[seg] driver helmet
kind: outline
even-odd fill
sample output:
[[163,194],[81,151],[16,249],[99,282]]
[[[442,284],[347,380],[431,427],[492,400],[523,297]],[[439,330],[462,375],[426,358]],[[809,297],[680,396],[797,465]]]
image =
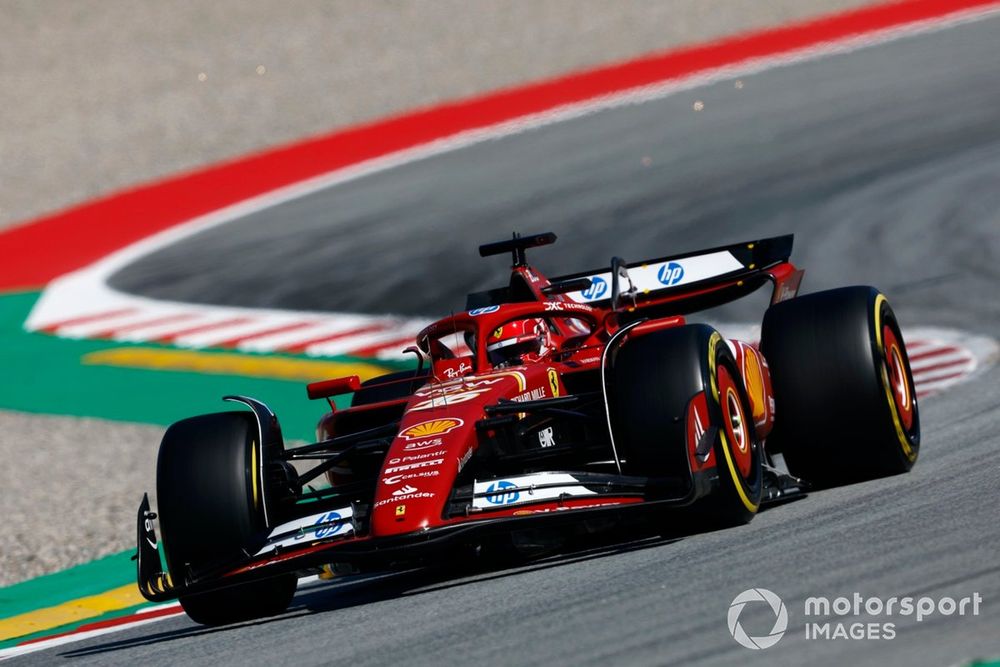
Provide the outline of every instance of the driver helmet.
[[515,365],[536,361],[550,354],[553,348],[552,335],[546,322],[541,317],[511,321],[494,330],[487,340],[486,350],[491,364],[495,367]]

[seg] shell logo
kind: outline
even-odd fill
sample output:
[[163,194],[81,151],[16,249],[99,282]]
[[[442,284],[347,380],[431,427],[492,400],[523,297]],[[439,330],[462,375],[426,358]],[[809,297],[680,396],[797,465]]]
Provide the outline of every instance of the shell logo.
[[407,440],[411,440],[433,436],[443,435],[448,433],[464,424],[463,419],[453,418],[424,421],[404,429],[399,435]]

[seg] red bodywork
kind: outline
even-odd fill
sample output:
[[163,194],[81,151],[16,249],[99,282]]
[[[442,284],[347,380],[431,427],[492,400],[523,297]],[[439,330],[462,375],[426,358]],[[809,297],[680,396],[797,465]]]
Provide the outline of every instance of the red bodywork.
[[[594,505],[593,498],[534,503],[531,508],[498,506],[459,517],[447,517],[446,507],[453,485],[465,462],[473,456],[482,436],[475,424],[486,416],[485,409],[503,399],[515,401],[565,397],[564,377],[599,369],[605,346],[619,328],[620,313],[608,307],[593,307],[575,302],[563,293],[548,297],[542,290],[552,284],[539,270],[528,266],[513,266],[513,276],[530,291],[534,301],[475,309],[439,320],[417,335],[417,343],[429,358],[431,370],[427,383],[406,398],[332,412],[321,420],[319,438],[336,437],[338,423],[359,411],[383,410],[394,404],[405,404],[399,430],[388,451],[376,485],[367,538],[402,535],[448,524]],[[585,323],[589,332],[580,333],[580,327],[563,326],[555,352],[545,359],[527,365],[493,368],[484,349],[490,333],[509,321],[541,316],[557,322],[573,320]],[[729,340],[728,344],[741,371],[759,437],[765,438],[774,423],[774,404],[767,364],[755,343]],[[693,401],[689,417],[689,455],[692,471],[705,472],[716,466],[713,452],[704,461],[694,455],[698,437],[708,425],[704,396]],[[774,301],[793,297],[802,274],[789,262],[779,262],[762,272],[774,285]],[[641,307],[660,306],[738,285],[740,277],[696,290],[649,299]],[[621,342],[666,328],[684,325],[685,317],[673,315],[645,321],[631,328]],[[454,356],[441,354],[433,348],[438,337],[473,332],[475,350],[459,344]],[[601,496],[601,506],[639,502],[634,496]],[[338,379],[331,383],[354,387],[349,379]]]
[[[607,394],[600,403],[606,353],[635,339],[686,323],[686,314],[743,296],[769,282],[773,285],[772,303],[795,296],[803,273],[787,261],[792,237],[781,237],[628,266],[612,264],[612,272],[549,279],[523,261],[523,248],[515,251],[510,286],[489,292],[489,298],[499,300],[437,321],[423,330],[415,340],[422,371],[361,384],[355,376],[310,384],[309,398],[324,398],[356,392],[352,407],[331,410],[318,424],[318,443],[290,452],[314,451],[345,460],[322,470],[331,485],[331,495],[306,504],[294,499],[277,502],[264,544],[247,559],[205,578],[204,588],[223,577],[249,576],[264,568],[279,571],[338,561],[391,561],[390,552],[407,561],[410,552],[470,527],[522,526],[529,520],[545,520],[649,502],[636,478],[623,475],[608,419],[567,436],[556,421],[541,421],[518,436],[532,447],[523,470],[508,467],[509,473],[477,478],[471,465],[502,441],[504,429],[525,429],[527,408],[559,415],[559,400],[580,395],[580,387],[589,387],[594,414],[607,415]],[[551,327],[553,347],[528,363],[494,367],[485,348],[491,334],[509,321],[542,318]],[[765,439],[776,419],[768,365],[754,342],[727,340],[749,402],[758,438]],[[706,392],[691,397],[686,416],[688,475],[692,490],[674,502],[692,503],[716,475],[715,452],[696,452],[709,423]],[[598,476],[545,467],[544,456],[581,432]],[[346,453],[374,447],[371,458],[346,458]],[[374,400],[358,400],[365,392],[382,391]],[[266,457],[268,435],[262,432],[261,458]],[[340,488],[352,488],[351,495],[335,496]],[[683,283],[685,273],[697,278]],[[621,289],[626,278],[631,290]]]

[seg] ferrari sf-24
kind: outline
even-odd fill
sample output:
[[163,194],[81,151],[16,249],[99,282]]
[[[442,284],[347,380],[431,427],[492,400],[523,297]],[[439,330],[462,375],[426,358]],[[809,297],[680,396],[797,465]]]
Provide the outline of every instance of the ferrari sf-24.
[[[177,598],[191,619],[210,626],[280,613],[290,605],[299,577],[306,573],[393,570],[465,557],[491,549],[529,556],[550,543],[543,536],[565,536],[631,520],[665,535],[684,525],[712,529],[748,523],[763,505],[803,495],[806,490],[903,473],[912,468],[920,450],[918,406],[903,336],[885,296],[873,287],[852,286],[798,296],[803,272],[789,262],[793,237],[782,236],[634,263],[613,257],[609,267],[551,279],[525,261],[527,249],[554,243],[555,234],[543,233],[482,245],[481,256],[510,255],[513,263],[507,285],[468,296],[465,310],[427,325],[408,348],[414,368],[360,381],[356,375],[308,384],[308,397],[328,401],[313,444],[287,447],[276,414],[254,397],[227,396],[242,409],[187,418],[168,427],[158,451],[156,513],[145,496],[138,511],[138,585],[151,602]],[[758,341],[729,340],[710,325],[690,321],[691,314],[737,299],[769,285],[771,290]]]

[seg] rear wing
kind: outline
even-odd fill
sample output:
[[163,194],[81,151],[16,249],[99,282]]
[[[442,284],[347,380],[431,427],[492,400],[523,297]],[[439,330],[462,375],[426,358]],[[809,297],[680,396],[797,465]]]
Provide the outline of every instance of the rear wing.
[[[772,303],[793,297],[797,292],[802,273],[788,262],[793,244],[793,235],[785,235],[632,263],[625,263],[628,280],[618,273],[619,302],[638,309],[659,306],[671,314],[683,314],[697,311],[737,299],[756,290],[769,280],[775,284]],[[552,278],[553,284],[582,279],[590,279],[590,286],[582,290],[567,292],[566,297],[575,302],[598,307],[611,308],[615,279],[611,267]],[[635,292],[629,294],[629,280]]]

